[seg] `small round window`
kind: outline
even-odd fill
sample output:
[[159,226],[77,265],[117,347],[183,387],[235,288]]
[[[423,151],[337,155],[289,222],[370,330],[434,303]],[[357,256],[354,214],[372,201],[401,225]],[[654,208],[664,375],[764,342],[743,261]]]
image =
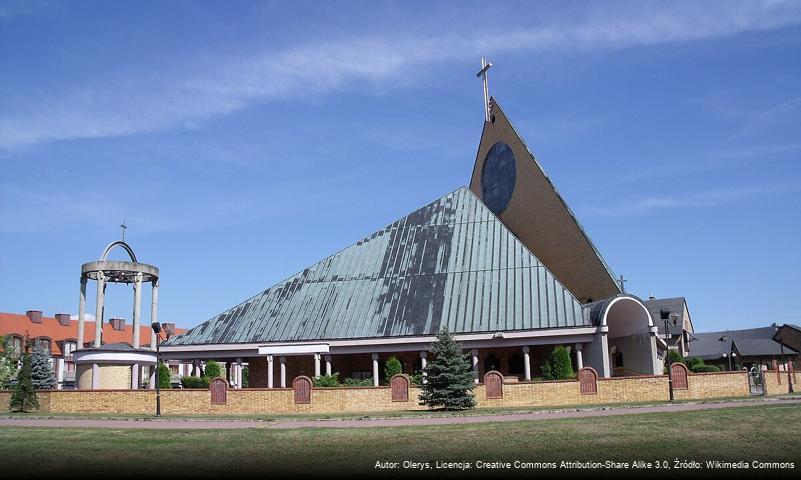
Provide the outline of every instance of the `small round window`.
[[516,174],[515,158],[510,147],[504,143],[499,142],[494,145],[487,154],[483,166],[481,180],[483,201],[491,211],[497,215],[506,210],[514,189]]

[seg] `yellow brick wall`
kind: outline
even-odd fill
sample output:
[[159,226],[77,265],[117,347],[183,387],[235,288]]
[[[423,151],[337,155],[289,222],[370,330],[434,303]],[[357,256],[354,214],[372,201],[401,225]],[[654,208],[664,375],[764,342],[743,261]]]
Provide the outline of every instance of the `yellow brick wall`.
[[747,373],[743,371],[736,372],[706,373],[690,374],[688,378],[688,389],[684,390],[674,389],[674,396],[677,400],[749,396],[749,390]]
[[[424,409],[418,402],[420,388],[410,387],[409,402],[392,402],[389,387],[363,387],[359,388],[313,388],[310,404],[295,404],[292,389],[228,389],[226,405],[211,405],[209,389],[172,389],[161,391],[162,414],[169,415],[215,414],[324,413],[412,410]],[[642,376],[598,379],[597,394],[581,395],[578,381],[504,383],[503,399],[487,399],[484,385],[478,385],[475,392],[478,407],[536,407],[665,401],[669,398],[667,376]],[[118,413],[149,414],[155,411],[155,390],[57,390],[37,392],[42,411],[56,413]],[[676,399],[695,399],[748,396],[747,376],[743,371],[730,373],[690,374],[687,390],[675,390]],[[9,392],[0,392],[1,409],[6,409],[10,396]],[[766,375],[769,395],[779,391]]]
[[599,379],[597,387],[598,393],[593,395],[581,395],[578,381],[528,382],[504,384],[502,399],[487,399],[483,385],[479,385],[475,392],[478,405],[484,407],[523,407],[530,406],[534,407],[633,402],[668,400],[668,389],[666,377],[627,377],[625,378]]
[[[765,387],[766,387],[768,395],[780,395],[790,393],[789,390],[788,373],[785,371],[780,371],[778,376],[776,370],[769,370],[764,372]],[[793,385],[796,392],[800,390],[797,383],[798,373],[794,372]]]

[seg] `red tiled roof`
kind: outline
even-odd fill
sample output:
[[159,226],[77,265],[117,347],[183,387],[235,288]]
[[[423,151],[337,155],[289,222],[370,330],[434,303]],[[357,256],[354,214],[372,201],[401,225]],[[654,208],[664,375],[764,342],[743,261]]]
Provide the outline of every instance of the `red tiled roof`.
[[[78,334],[78,320],[71,320],[69,326],[63,326],[53,317],[42,316],[42,323],[33,323],[26,314],[0,313],[0,336],[16,335],[24,338],[27,332],[32,340],[42,336],[51,339],[51,355],[56,356],[62,356],[62,340],[69,340],[76,341]],[[132,339],[133,326],[126,322],[124,330],[116,330],[107,322],[102,325],[102,339],[105,344],[121,342],[130,344]],[[88,343],[94,341],[95,329],[95,322],[86,320],[84,327],[84,342]],[[140,344],[149,347],[151,331],[150,325],[140,326]],[[185,329],[176,328],[175,334],[184,333]]]

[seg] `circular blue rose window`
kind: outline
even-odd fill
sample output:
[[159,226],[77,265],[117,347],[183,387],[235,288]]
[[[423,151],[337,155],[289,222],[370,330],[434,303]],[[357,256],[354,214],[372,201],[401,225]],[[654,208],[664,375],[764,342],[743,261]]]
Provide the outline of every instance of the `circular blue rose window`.
[[481,180],[483,201],[491,211],[497,215],[505,211],[511,198],[514,188],[516,176],[516,168],[515,159],[511,149],[507,144],[500,142],[494,145],[487,154],[483,166]]

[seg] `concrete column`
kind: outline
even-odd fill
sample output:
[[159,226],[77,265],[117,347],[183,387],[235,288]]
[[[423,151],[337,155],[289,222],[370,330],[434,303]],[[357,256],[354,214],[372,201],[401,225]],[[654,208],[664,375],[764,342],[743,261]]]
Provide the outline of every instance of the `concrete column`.
[[586,360],[586,364],[593,367],[601,378],[609,378],[611,374],[608,339],[607,338],[608,327],[602,326],[592,342],[587,343],[583,345],[583,359]]
[[99,365],[97,364],[93,364],[92,367],[92,390],[95,390],[99,388]]
[[373,382],[374,386],[379,386],[379,356],[377,353],[373,353],[372,355],[373,373]]
[[149,389],[155,390],[156,382],[156,374],[158,366],[158,362],[156,364],[150,367],[149,385]]
[[576,360],[578,369],[579,369],[583,368],[583,364],[582,347],[580,343],[576,343],[575,346]]
[[57,381],[57,389],[63,389],[64,384],[65,370],[65,362],[63,357],[57,359],[56,375]]
[[94,347],[98,349],[101,345],[104,304],[105,281],[103,272],[99,272],[98,271],[96,304],[95,323],[95,332]]
[[279,356],[280,370],[280,384],[281,388],[286,388],[286,357],[282,356],[280,358]]
[[314,356],[314,375],[315,377],[319,377],[321,372],[321,356],[319,353],[315,353]]
[[80,285],[80,292],[78,316],[77,350],[78,349],[84,348],[84,333],[85,323],[84,319],[85,315],[86,293],[87,277],[81,274]]
[[325,355],[325,373],[328,377],[332,374],[332,370],[331,355]]
[[236,377],[236,381],[235,388],[240,389],[242,388],[242,359],[237,357],[235,367]]
[[273,355],[268,355],[267,358],[268,371],[267,374],[268,384],[268,388],[274,388],[274,359]]
[[524,345],[523,350],[524,372],[524,377],[526,381],[531,381],[531,369],[530,360],[529,347]]
[[133,364],[131,368],[131,389],[135,390],[139,389],[140,369],[140,364]]
[[477,385],[479,382],[479,376],[478,353],[478,349],[471,349],[472,362],[472,366],[474,377],[474,381]]
[[133,327],[132,348],[140,348],[140,334],[141,300],[142,274],[137,272],[136,281],[134,285],[134,297],[133,320]]
[[422,381],[423,383],[427,383],[427,374],[425,371],[425,369],[427,365],[427,351],[421,351],[420,354],[421,362],[421,366],[423,370],[422,377]]
[[200,377],[200,361],[198,360],[193,360],[193,366],[192,375],[196,377]]
[[[158,321],[158,296],[159,280],[157,279],[152,282],[152,290],[151,313],[151,324]],[[156,350],[156,345],[157,341],[156,334],[151,330],[151,350]]]

